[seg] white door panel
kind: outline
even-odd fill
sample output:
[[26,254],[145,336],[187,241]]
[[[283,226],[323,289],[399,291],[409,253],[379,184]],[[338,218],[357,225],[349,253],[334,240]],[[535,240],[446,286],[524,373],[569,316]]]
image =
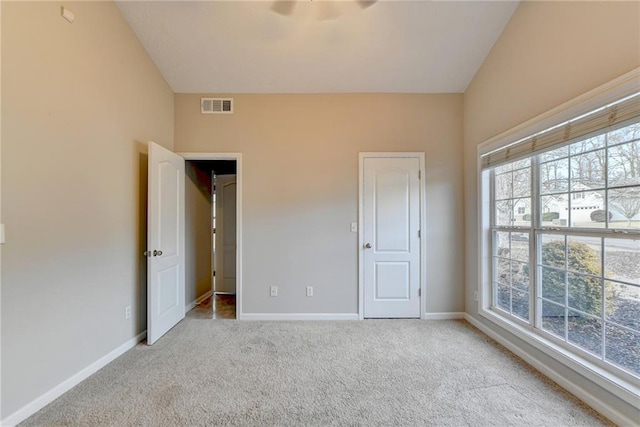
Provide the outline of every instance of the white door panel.
[[168,268],[158,272],[158,299],[157,297],[158,307],[157,312],[160,318],[164,316],[178,305],[179,298],[177,286],[174,285],[179,281],[179,270],[178,266],[171,266]]
[[217,175],[216,192],[217,201],[216,212],[217,221],[216,238],[216,292],[236,293],[236,253],[237,249],[236,244],[236,175]]
[[374,194],[374,215],[373,222],[375,226],[375,234],[374,238],[376,251],[408,252],[410,248],[410,205],[409,201],[410,179],[408,171],[398,170],[379,172],[375,177]]
[[150,346],[161,337],[185,316],[185,272],[184,263],[185,233],[184,225],[185,221],[184,180],[185,175],[183,158],[157,144],[149,142],[148,192],[148,249],[147,306],[147,342]]
[[381,301],[386,300],[405,301],[409,301],[411,296],[410,269],[410,262],[375,262],[374,287],[374,301]]
[[180,172],[173,163],[167,161],[163,161],[158,164],[159,185],[161,189],[159,192],[158,209],[157,213],[159,217],[158,226],[156,230],[158,241],[158,248],[162,248],[163,254],[165,257],[178,255],[178,244],[179,199],[180,190],[178,187],[180,184]]
[[420,219],[420,159],[416,157],[364,157],[362,175],[363,183],[363,239],[365,247],[361,247],[364,279],[364,318],[420,318],[420,241],[419,237]]

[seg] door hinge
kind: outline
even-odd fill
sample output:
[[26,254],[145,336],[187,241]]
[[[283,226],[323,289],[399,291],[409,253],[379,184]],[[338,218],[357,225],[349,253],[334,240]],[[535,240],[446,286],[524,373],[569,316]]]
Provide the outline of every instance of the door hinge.
[[418,173],[418,178],[421,179],[421,170],[419,170]]
[[418,230],[418,238],[421,238],[421,230]]
[[419,288],[418,291],[418,295],[420,298],[421,294],[421,288]]
[[216,276],[216,272],[214,269],[213,274],[214,278]]

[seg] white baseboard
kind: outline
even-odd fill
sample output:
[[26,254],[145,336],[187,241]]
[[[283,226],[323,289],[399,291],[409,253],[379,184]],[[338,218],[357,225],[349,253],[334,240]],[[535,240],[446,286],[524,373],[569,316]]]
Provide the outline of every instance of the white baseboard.
[[467,313],[465,313],[463,318],[481,331],[499,343],[524,360],[529,364],[594,409],[618,425],[623,426],[634,426],[638,424],[638,420],[631,418],[605,402],[605,400],[596,396],[588,390],[578,385],[566,377],[560,372],[551,368],[538,359],[515,344],[487,327]]
[[188,312],[194,308],[205,300],[213,295],[213,291],[209,291],[204,294],[195,300],[188,304],[185,308],[185,312]]
[[[359,318],[358,313],[245,313],[237,317],[240,320],[274,320],[278,321],[289,320],[358,320]],[[425,313],[423,319],[428,320],[456,320],[465,318],[465,312],[444,312],[442,313]]]
[[423,319],[426,320],[455,320],[464,319],[466,313],[462,312],[443,312],[439,313],[425,313]]
[[69,378],[15,412],[0,422],[1,426],[15,426],[40,410],[96,372],[135,346],[140,342],[146,338],[146,330],[140,334],[126,342]]
[[275,321],[298,320],[358,320],[358,313],[244,313],[238,317],[238,319],[245,320],[271,320]]

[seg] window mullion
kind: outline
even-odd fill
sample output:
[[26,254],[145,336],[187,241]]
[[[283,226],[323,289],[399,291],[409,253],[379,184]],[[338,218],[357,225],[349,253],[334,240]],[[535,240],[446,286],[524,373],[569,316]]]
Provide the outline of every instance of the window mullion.
[[569,343],[568,336],[569,309],[569,292],[568,279],[569,281],[568,272],[568,262],[569,264],[568,253],[569,250],[568,245],[568,236],[566,233],[564,236],[564,250],[565,254],[564,267],[564,302],[565,310],[564,329],[564,340]]
[[573,198],[575,193],[573,192],[572,187],[573,174],[572,167],[572,156],[570,147],[568,147],[567,162],[567,175],[568,179],[567,186],[567,191],[566,195],[567,201],[568,211],[566,228],[569,229],[574,227],[574,214],[573,210],[574,200]]
[[605,141],[605,145],[604,166],[604,172],[603,170],[604,178],[604,194],[605,226],[606,229],[610,229],[609,208],[609,204],[608,171],[609,146],[608,137],[608,133],[605,133],[604,137]]
[[496,222],[495,213],[496,210],[495,205],[496,201],[495,186],[495,169],[490,171],[490,183],[489,187],[490,197],[490,225],[492,228],[496,226]]
[[[602,326],[601,340],[602,350],[600,355],[604,362],[606,359],[606,307],[605,298],[606,294],[605,289],[605,282],[604,278],[606,261],[605,242],[605,238],[601,236],[601,283],[602,287],[601,292],[601,304]],[[608,133],[604,133],[604,165],[603,169],[604,181],[604,205],[605,227],[608,231],[610,229],[609,206],[609,181],[608,179],[609,137]]]
[[538,265],[537,252],[538,254],[537,245],[537,234],[536,229],[539,228],[541,219],[539,205],[539,196],[540,192],[539,185],[539,156],[536,155],[531,158],[531,173],[530,177],[531,183],[531,226],[529,242],[530,299],[530,324],[534,327],[541,327],[541,323],[540,316],[541,310],[538,306],[538,292],[539,294],[537,263]]
[[[605,239],[600,237],[601,249],[601,255],[600,259],[601,263],[601,272],[600,276],[601,286],[601,307],[602,325],[601,342],[602,348],[601,355],[603,362],[606,358],[606,336],[605,338],[606,330],[606,303],[605,298],[606,294],[605,287],[606,286],[604,278],[605,268],[605,259],[606,255],[605,248]],[[608,217],[608,214],[605,215]]]
[[633,230],[626,230],[618,231],[614,230],[583,228],[570,228],[548,227],[542,227],[535,230],[538,232],[546,234],[555,234],[562,235],[569,234],[577,236],[614,238],[628,238],[636,240],[640,238],[640,232]]
[[489,278],[490,278],[490,307],[494,307],[497,306],[496,301],[497,291],[495,283],[496,265],[496,228],[497,230],[495,214],[496,209],[495,202],[496,204],[495,183],[495,169],[491,169],[489,176],[490,210],[489,215],[490,219],[489,224],[490,224],[489,243],[491,251]]

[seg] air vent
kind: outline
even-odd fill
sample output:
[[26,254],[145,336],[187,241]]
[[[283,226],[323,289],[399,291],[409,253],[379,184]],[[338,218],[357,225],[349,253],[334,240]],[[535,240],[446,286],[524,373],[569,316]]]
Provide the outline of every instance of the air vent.
[[201,98],[201,114],[233,114],[233,98]]

